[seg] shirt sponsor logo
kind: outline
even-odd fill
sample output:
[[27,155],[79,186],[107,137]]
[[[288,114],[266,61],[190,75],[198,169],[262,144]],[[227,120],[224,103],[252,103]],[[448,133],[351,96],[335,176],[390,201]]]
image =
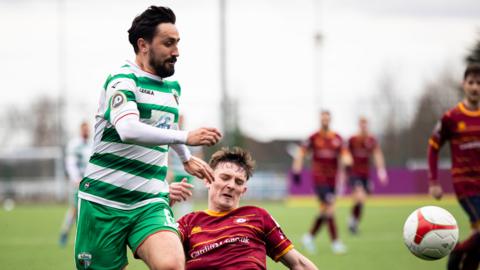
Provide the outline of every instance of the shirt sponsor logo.
[[145,88],[141,88],[140,87],[139,92],[146,94],[154,96],[152,95],[154,95],[154,91],[153,90],[143,89]]
[[459,148],[461,150],[466,150],[471,149],[480,148],[480,141],[475,141],[473,142],[465,143],[460,145]]
[[220,241],[209,244],[202,247],[201,249],[191,252],[190,255],[191,258],[196,258],[204,254],[220,247],[226,244],[232,244],[236,243],[249,245],[249,238],[245,236],[239,236],[237,237],[232,237],[224,239]]

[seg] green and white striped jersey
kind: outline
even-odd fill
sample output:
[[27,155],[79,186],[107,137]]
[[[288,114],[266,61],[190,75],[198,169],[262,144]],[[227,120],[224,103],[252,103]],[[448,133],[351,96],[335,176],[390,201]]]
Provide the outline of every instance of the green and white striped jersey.
[[100,98],[99,108],[96,117],[94,144],[94,149],[79,189],[80,198],[115,208],[127,210],[134,209],[152,202],[164,202],[168,204],[169,185],[165,180],[167,170],[169,145],[153,146],[144,146],[122,142],[114,126],[115,122],[128,114],[138,114],[142,123],[160,128],[171,129],[178,129],[178,100],[181,92],[179,84],[175,81],[166,81],[158,77],[143,71],[134,63],[128,61],[125,65],[121,67],[119,71],[110,75],[105,82],[103,91]]

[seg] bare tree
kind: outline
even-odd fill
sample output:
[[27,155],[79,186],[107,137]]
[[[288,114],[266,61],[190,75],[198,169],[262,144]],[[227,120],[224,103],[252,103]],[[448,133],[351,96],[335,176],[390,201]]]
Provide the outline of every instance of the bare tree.
[[56,100],[47,96],[44,96],[37,98],[29,105],[21,107],[15,106],[9,106],[5,108],[2,114],[0,114],[0,120],[3,126],[0,133],[0,146],[5,146],[11,143],[15,138],[15,136],[26,135],[28,138],[29,146],[54,146],[59,145],[58,136],[59,129],[57,112],[58,108]]
[[480,38],[479,38],[476,43],[473,47],[470,52],[466,57],[465,59],[468,64],[473,63],[480,63]]

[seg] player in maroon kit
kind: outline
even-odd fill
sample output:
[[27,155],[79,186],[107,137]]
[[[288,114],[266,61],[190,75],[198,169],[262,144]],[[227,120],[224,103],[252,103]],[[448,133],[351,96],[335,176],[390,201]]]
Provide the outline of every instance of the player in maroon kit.
[[207,184],[208,192],[208,209],[187,214],[178,221],[179,229],[182,239],[187,260],[186,269],[190,270],[197,269],[233,269],[237,270],[246,269],[266,269],[266,254],[276,261],[280,261],[291,269],[317,269],[311,261],[295,250],[291,242],[283,233],[279,225],[266,210],[253,206],[245,206],[239,207],[240,198],[247,191],[247,181],[253,172],[254,162],[249,153],[239,148],[227,149],[225,148],[213,154],[210,163],[214,176],[214,182]]
[[320,213],[315,219],[309,232],[303,236],[302,241],[306,249],[311,253],[315,253],[314,237],[319,231],[323,223],[327,222],[332,244],[332,251],[337,254],[345,253],[346,249],[342,242],[338,239],[337,227],[335,221],[335,189],[338,170],[340,164],[340,178],[344,178],[344,165],[351,164],[351,158],[343,144],[342,138],[336,133],[330,130],[330,124],[331,116],[328,111],[322,111],[320,116],[321,124],[320,130],[309,137],[300,148],[292,164],[293,178],[297,184],[301,181],[300,175],[303,165],[304,158],[309,151],[312,152],[312,174],[314,182],[314,189],[320,201]]
[[352,189],[353,205],[349,222],[349,229],[351,233],[356,234],[358,231],[358,226],[362,213],[364,202],[367,196],[371,191],[371,182],[369,181],[370,163],[370,157],[373,156],[374,163],[377,170],[377,175],[382,185],[386,185],[388,181],[387,174],[385,168],[383,154],[377,140],[368,132],[368,120],[364,117],[359,118],[359,133],[351,137],[348,142],[348,148],[353,160],[353,164],[349,171],[349,183]]
[[472,229],[470,237],[457,245],[449,256],[448,270],[475,270],[479,268],[480,252],[480,64],[472,64],[467,67],[462,85],[465,97],[459,104],[445,113],[435,128],[433,134],[430,138],[428,150],[429,176],[430,184],[429,193],[438,200],[442,197],[442,189],[437,180],[438,153],[443,144],[448,141],[450,142],[451,161],[452,165],[451,172],[454,189],[459,202],[469,217]]

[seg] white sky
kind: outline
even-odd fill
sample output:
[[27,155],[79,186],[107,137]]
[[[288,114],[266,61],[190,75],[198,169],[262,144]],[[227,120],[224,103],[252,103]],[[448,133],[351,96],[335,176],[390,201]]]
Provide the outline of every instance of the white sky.
[[[280,138],[303,138],[317,128],[317,111],[321,108],[331,109],[333,116],[333,127],[346,137],[355,131],[358,114],[366,114],[378,125],[375,116],[376,104],[371,101],[379,94],[379,81],[382,74],[389,73],[393,75],[398,95],[406,105],[406,111],[411,115],[414,109],[413,102],[421,93],[423,85],[448,67],[460,79],[463,68],[463,58],[480,34],[480,2],[472,0],[444,1],[425,0],[417,1],[386,0],[382,1],[325,0],[319,5],[313,0],[231,0],[227,2],[228,86],[231,95],[239,100],[240,128],[249,135],[264,140]],[[89,119],[92,123],[100,90],[108,73],[123,63],[124,59],[134,59],[133,50],[128,42],[127,31],[133,18],[151,4],[171,6],[177,16],[177,25],[181,36],[180,55],[175,76],[182,86],[182,106],[187,118],[187,129],[204,125],[220,126],[219,106],[220,102],[218,0],[150,1],[129,1],[65,0],[66,77],[67,127],[72,134],[81,119]],[[0,45],[0,77],[3,87],[0,108],[10,104],[26,105],[42,95],[57,97],[60,89],[58,51],[58,3],[53,0],[0,0],[0,31],[2,38]],[[324,37],[320,50],[316,51],[313,37],[318,28]]]

